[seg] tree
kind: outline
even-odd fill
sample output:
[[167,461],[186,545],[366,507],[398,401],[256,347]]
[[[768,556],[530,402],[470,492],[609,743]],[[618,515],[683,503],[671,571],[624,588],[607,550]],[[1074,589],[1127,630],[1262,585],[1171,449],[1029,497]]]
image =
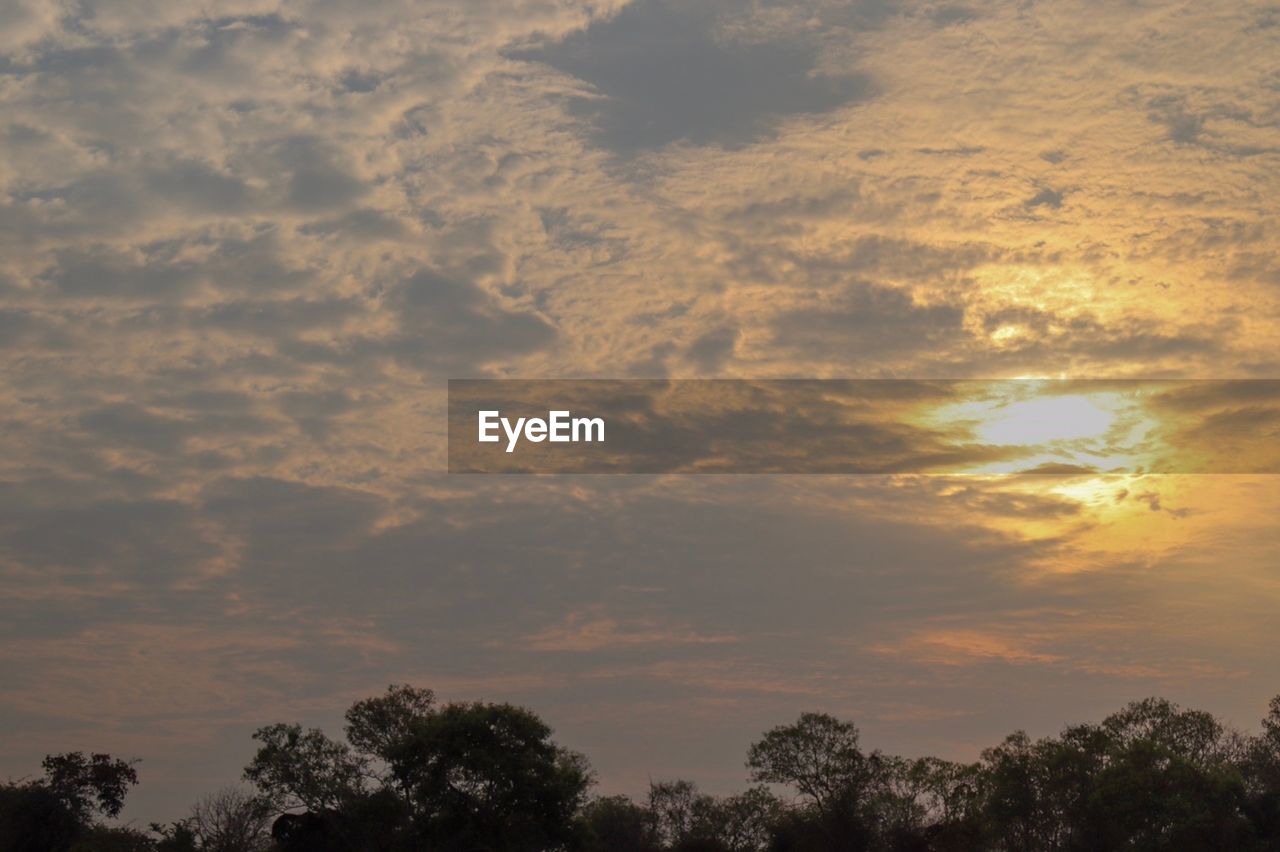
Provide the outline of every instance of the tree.
[[711,797],[700,793],[692,782],[684,780],[651,783],[648,798],[648,808],[653,820],[660,841],[667,847],[674,847],[710,832],[711,828],[707,824],[713,802]]
[[794,724],[776,727],[766,732],[760,741],[750,746],[747,762],[751,779],[756,782],[783,784],[794,787],[820,811],[829,811],[838,800],[859,796],[871,777],[871,762],[859,747],[859,734],[856,726],[825,714],[803,713]]
[[81,751],[47,756],[42,763],[45,774],[45,784],[57,796],[82,820],[88,821],[94,811],[109,817],[118,816],[129,788],[139,782],[133,763],[111,758],[108,754],[93,754],[87,758]]
[[613,796],[593,799],[582,810],[580,821],[582,826],[583,846],[589,852],[659,852],[662,844],[652,811],[635,803],[625,796]]
[[10,852],[48,852],[69,849],[71,843],[88,828],[68,806],[65,801],[42,783],[0,785],[0,849]]
[[259,729],[252,736],[261,744],[254,758],[244,771],[244,775],[278,811],[301,808],[317,813],[340,809],[344,804],[364,791],[366,760],[353,752],[346,744],[335,742],[318,729],[304,730],[300,725],[274,724]]
[[717,802],[713,812],[717,835],[731,852],[757,852],[766,848],[770,839],[772,827],[784,810],[784,804],[765,787],[753,787],[741,793],[727,797]]
[[238,787],[228,787],[203,798],[195,804],[186,825],[198,843],[202,852],[260,852],[269,845],[269,828],[273,812],[271,802]]
[[1247,800],[1245,808],[1256,833],[1270,842],[1264,848],[1271,850],[1280,850],[1280,695],[1270,700],[1267,716],[1262,720],[1262,732],[1247,742],[1243,760]]
[[981,796],[983,788],[982,768],[977,764],[961,764],[930,756],[912,761],[908,770],[915,799],[922,813],[923,834],[928,840],[928,847],[934,851],[970,849],[977,847],[981,836]]
[[524,850],[558,849],[576,839],[582,823],[575,820],[591,778],[584,758],[554,744],[549,728],[529,710],[504,704],[437,704],[431,691],[392,685],[383,695],[357,702],[346,713],[347,743],[331,740],[320,731],[287,724],[268,725],[253,735],[262,745],[244,773],[278,812],[306,809],[306,814],[284,813],[273,826],[273,835],[284,848],[392,849],[401,848]]
[[1157,698],[1150,698],[1133,702],[1104,719],[1100,726],[1107,735],[1113,747],[1121,748],[1136,742],[1149,742],[1172,754],[1200,763],[1215,762],[1226,756],[1226,743],[1223,726],[1211,714],[1201,711],[1183,709],[1168,700]]
[[982,755],[985,793],[983,805],[983,815],[995,848],[1012,852],[1031,852],[1038,849],[1059,848],[1060,821],[1051,813],[1054,803],[1047,791],[1045,744],[1032,741],[1025,732],[1018,731],[1008,736],[1000,745],[985,750]]
[[43,779],[21,783],[11,783],[0,786],[0,850],[7,852],[63,852],[74,849],[130,849],[140,835],[130,830],[103,829],[93,824],[94,814],[115,817],[121,812],[128,790],[139,781],[132,763],[115,759],[106,754],[94,754],[87,757],[80,751],[47,756],[42,763],[45,773]]
[[585,759],[555,743],[550,728],[531,711],[508,704],[437,703],[431,691],[393,685],[384,694],[354,703],[346,715],[346,741],[331,740],[321,731],[282,723],[257,730],[258,750],[246,771],[259,793],[230,787],[199,801],[188,818],[145,832],[100,824],[100,818],[117,816],[137,776],[132,764],[103,754],[71,753],[46,757],[42,779],[0,784],[0,852],[519,852],[1090,852],[1123,848],[1135,852],[1280,852],[1280,697],[1273,699],[1257,736],[1234,734],[1210,715],[1155,698],[1132,703],[1096,723],[1067,726],[1060,734],[1035,740],[1017,731],[971,765],[862,752],[856,726],[823,714],[805,713],[793,724],[772,728],[750,747],[747,765],[756,783],[790,785],[798,795],[786,804],[764,785],[724,798],[703,793],[690,781],[654,782],[644,805],[619,796],[586,800],[591,778]]
[[1084,811],[1077,823],[1088,830],[1089,841],[1099,841],[1101,847],[1174,852],[1211,852],[1215,850],[1244,848],[1250,834],[1241,809],[1243,802],[1243,784],[1234,769],[1196,762],[1172,751],[1163,743],[1141,739],[1126,746],[1098,775]]
[[165,825],[152,823],[150,827],[152,833],[157,836],[154,846],[155,852],[200,852],[198,841],[187,820],[181,820]]
[[507,704],[448,704],[415,721],[407,734],[389,750],[391,775],[409,796],[418,835],[424,842],[446,849],[543,850],[557,848],[573,840],[574,816],[584,803],[590,776],[585,759],[556,745],[550,738],[551,729],[529,710]]
[[1252,828],[1246,815],[1247,793],[1239,762],[1246,750],[1209,714],[1180,708],[1157,698],[1130,704],[1098,723],[1070,726],[1059,736],[1034,741],[1019,733],[984,754],[984,820],[993,846],[1007,850],[1088,849],[1185,850],[1247,849],[1252,843]]
[[69,852],[155,852],[156,847],[153,838],[141,831],[127,827],[113,827],[93,825],[70,847]]
[[1102,846],[1157,850],[1189,850],[1240,849],[1249,843],[1250,828],[1244,814],[1246,790],[1237,762],[1245,748],[1209,713],[1184,709],[1166,700],[1153,698],[1129,704],[1097,725],[1079,725],[1067,730],[1051,752],[1068,756],[1064,762],[1074,767],[1069,795],[1057,796],[1066,803],[1060,810],[1063,831],[1075,848]]
[[435,696],[431,690],[415,688],[408,685],[391,685],[385,694],[356,702],[345,714],[345,733],[350,746],[360,753],[390,763],[392,752],[412,733],[414,726],[427,719],[435,704]]
[[765,787],[753,787],[742,793],[726,797],[717,797],[700,792],[692,782],[680,780],[650,784],[648,811],[657,837],[667,848],[684,850],[715,849],[727,852],[757,852],[767,847],[772,826],[783,809],[782,803]]
[[747,763],[752,781],[769,784],[785,784],[799,791],[804,807],[790,816],[775,844],[790,849],[824,849],[833,852],[851,852],[871,848],[873,825],[866,812],[867,796],[873,781],[883,768],[883,758],[877,751],[867,755],[860,750],[857,726],[826,714],[804,712],[795,723],[773,728],[749,749]]

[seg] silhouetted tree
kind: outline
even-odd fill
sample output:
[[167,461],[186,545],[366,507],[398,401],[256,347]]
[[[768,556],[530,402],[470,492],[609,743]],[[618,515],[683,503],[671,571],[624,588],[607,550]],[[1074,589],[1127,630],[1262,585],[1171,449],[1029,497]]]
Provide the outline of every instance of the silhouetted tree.
[[1207,713],[1181,709],[1167,701],[1150,699],[1129,705],[1096,725],[1072,725],[1059,736],[1033,742],[1020,732],[984,754],[986,789],[985,811],[992,848],[1014,850],[1083,850],[1102,849],[1189,850],[1245,849],[1253,842],[1253,830],[1246,815],[1246,788],[1237,759],[1247,749]]
[[803,808],[792,815],[775,841],[775,848],[795,850],[824,848],[834,852],[857,852],[871,848],[873,832],[864,812],[864,804],[884,760],[879,753],[864,754],[859,747],[859,734],[855,725],[821,713],[803,713],[795,723],[773,728],[749,749],[747,763],[752,781],[788,785],[799,792]]
[[[1018,731],[968,765],[932,758],[909,759],[862,750],[856,726],[825,714],[803,713],[796,722],[770,729],[749,750],[747,764],[755,786],[733,796],[709,796],[688,780],[653,783],[643,804],[621,796],[585,799],[590,777],[585,759],[556,745],[546,724],[528,710],[507,704],[437,703],[431,691],[395,685],[382,695],[354,703],[346,715],[345,743],[296,725],[269,725],[254,734],[260,746],[245,772],[260,793],[229,789],[201,800],[188,818],[146,833],[97,821],[119,815],[128,789],[138,780],[131,764],[102,755],[65,754],[47,757],[41,779],[0,784],[0,852],[563,852],[1110,852],[1280,852],[1280,696],[1272,701],[1259,734],[1248,737],[1230,731],[1211,716],[1155,698],[1133,703],[1095,723],[1067,726],[1060,734],[1035,740]],[[797,795],[784,803],[765,785],[785,785]]]
[[107,829],[96,826],[93,821],[95,815],[114,817],[119,814],[128,791],[138,780],[133,764],[104,754],[83,755],[80,751],[46,756],[42,764],[45,774],[41,780],[0,786],[0,850],[7,852],[61,852],[97,849],[132,849],[140,834],[124,829]]
[[418,837],[440,849],[542,850],[559,848],[574,839],[574,816],[584,803],[590,776],[585,759],[556,745],[550,738],[551,730],[534,713],[510,704],[448,704],[422,717],[389,752],[392,776],[409,796]]
[[96,825],[88,828],[84,833],[70,848],[69,852],[156,852],[155,839],[146,833],[129,827],[111,827]]
[[154,846],[155,852],[200,852],[200,847],[195,834],[190,827],[187,820],[181,820],[165,825],[151,823],[151,833],[157,837]]
[[648,805],[660,842],[668,848],[708,835],[713,829],[709,819],[714,800],[710,797],[700,793],[692,782],[680,780],[651,783],[648,798]]
[[268,847],[270,840],[269,829],[273,814],[271,802],[238,787],[228,787],[198,800],[185,826],[192,834],[202,852],[260,852]]
[[304,729],[299,725],[278,723],[259,729],[252,737],[262,744],[244,772],[245,779],[256,785],[263,797],[279,810],[303,808],[315,813],[338,809],[365,790],[367,760],[353,752],[348,745],[331,740],[319,729]]
[[[982,848],[983,824],[981,807],[984,782],[981,765],[956,763],[928,756],[912,762],[910,772],[915,776],[914,794],[923,813],[923,825],[919,831],[931,852],[958,852]],[[918,843],[917,838],[912,838],[911,843]]]
[[758,852],[767,848],[770,841],[772,827],[786,808],[781,800],[765,787],[759,786],[716,801],[711,816],[716,834],[731,852]]
[[612,796],[590,800],[583,809],[580,818],[583,847],[588,852],[659,852],[662,846],[655,818],[650,810],[635,803],[625,796]]
[[389,849],[416,848],[506,851],[558,849],[578,840],[582,825],[575,818],[583,804],[590,777],[584,758],[554,744],[549,728],[529,710],[503,704],[448,704],[437,707],[430,691],[394,685],[383,695],[355,703],[346,714],[347,744],[333,741],[317,730],[304,731],[297,725],[271,725],[254,734],[262,745],[244,773],[279,810],[307,809],[305,814],[285,814],[273,825],[272,835],[281,848]]
[[69,849],[72,842],[88,828],[65,801],[46,786],[39,783],[0,785],[0,848],[9,852],[53,852]]
[[394,751],[413,733],[414,728],[428,718],[435,706],[435,696],[431,690],[415,688],[408,685],[391,685],[384,694],[359,701],[352,705],[345,714],[345,734],[352,748],[362,754],[390,764]]
[[858,727],[825,714],[804,712],[794,724],[774,727],[749,748],[747,766],[753,781],[788,785],[794,788],[820,811],[830,810],[838,802],[851,796],[858,798],[872,777],[871,761],[860,751]]
[[1245,809],[1256,834],[1261,839],[1260,848],[1276,852],[1280,852],[1280,695],[1271,700],[1268,714],[1263,721],[1261,734],[1247,742],[1241,762],[1244,770],[1246,797]]
[[93,754],[87,758],[81,751],[47,756],[42,763],[45,773],[45,783],[52,792],[64,801],[78,817],[88,821],[95,811],[110,817],[118,816],[129,788],[138,783],[138,777],[132,763],[112,758],[106,754]]

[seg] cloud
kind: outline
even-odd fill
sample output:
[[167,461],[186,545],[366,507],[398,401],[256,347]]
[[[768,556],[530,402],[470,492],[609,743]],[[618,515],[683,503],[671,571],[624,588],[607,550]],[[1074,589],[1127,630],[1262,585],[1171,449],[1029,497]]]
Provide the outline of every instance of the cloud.
[[733,349],[738,337],[738,330],[729,327],[710,330],[688,346],[686,357],[704,373],[715,373],[732,357]]
[[599,142],[617,153],[629,154],[679,141],[735,146],[748,143],[770,131],[777,120],[789,115],[823,112],[869,97],[873,87],[867,76],[856,71],[831,76],[818,72],[815,46],[796,38],[731,40],[718,30],[720,13],[727,7],[676,3],[669,0],[637,0],[617,13],[555,43],[513,54],[519,58],[541,62],[589,83],[592,93],[574,98],[575,109],[595,123]]
[[660,646],[733,642],[732,636],[706,636],[685,630],[665,628],[661,625],[644,622],[632,625],[621,625],[614,619],[590,612],[570,614],[563,624],[521,638],[520,646],[534,651],[555,652],[572,652],[599,651],[619,647],[656,645]]
[[1034,650],[1024,640],[970,630],[933,630],[920,632],[893,644],[880,644],[872,646],[872,652],[888,654],[902,654],[929,665],[960,666],[992,661],[1016,664],[1043,664],[1060,662],[1063,657]]
[[847,356],[874,357],[903,349],[914,349],[924,342],[940,348],[954,343],[963,333],[964,308],[946,304],[930,305],[917,303],[909,292],[866,282],[854,282],[828,298],[827,304],[789,311],[776,317],[772,323],[777,343],[783,347],[798,349],[809,358],[820,351],[824,356],[841,350]]
[[[806,704],[857,718],[870,744],[964,757],[1010,728],[1088,717],[1158,687],[1241,720],[1254,718],[1274,678],[1274,488],[1248,477],[806,478],[462,479],[445,477],[443,386],[450,376],[1274,377],[1278,352],[1274,11],[1267,3],[1109,4],[1078,0],[963,5],[897,0],[684,4],[673,0],[368,3],[351,0],[14,3],[0,7],[0,621],[4,628],[1,773],[25,776],[46,750],[105,749],[145,758],[136,818],[175,819],[212,777],[235,778],[255,725],[290,718],[335,725],[345,703],[406,679],[454,691],[449,697],[528,701],[597,762],[609,791],[641,788],[650,768],[738,787],[743,743]],[[1219,389],[1163,399],[1169,416],[1211,417],[1203,446],[1235,453],[1232,437],[1272,429],[1271,402]],[[943,718],[902,709],[941,706],[963,711]]]

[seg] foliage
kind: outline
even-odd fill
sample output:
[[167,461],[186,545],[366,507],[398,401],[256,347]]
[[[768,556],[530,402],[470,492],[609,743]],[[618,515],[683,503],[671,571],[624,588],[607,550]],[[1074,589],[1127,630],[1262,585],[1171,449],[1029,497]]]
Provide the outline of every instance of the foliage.
[[244,773],[257,789],[227,788],[197,802],[188,818],[144,832],[100,821],[117,816],[137,776],[132,764],[101,754],[70,753],[46,757],[42,779],[0,784],[0,849],[4,852],[676,852],[1216,852],[1280,852],[1280,696],[1272,701],[1258,735],[1244,737],[1210,716],[1157,698],[1134,702],[1096,723],[1067,726],[1059,735],[1035,739],[1016,731],[969,764],[864,751],[854,723],[816,712],[767,731],[747,751],[747,770],[755,786],[730,796],[711,796],[686,779],[652,783],[643,802],[620,796],[587,798],[591,775],[585,759],[555,743],[549,726],[527,709],[507,704],[439,703],[429,690],[394,685],[383,694],[354,703],[346,715],[345,742],[294,724],[272,724],[254,733],[259,747]]
[[44,778],[33,781],[0,785],[0,850],[7,852],[78,852],[151,849],[149,837],[129,828],[109,828],[93,824],[94,815],[114,817],[122,810],[128,790],[139,781],[133,763],[111,758],[108,754],[85,755],[79,751],[46,756],[43,762]]
[[88,757],[79,751],[45,757],[42,765],[45,771],[45,784],[57,796],[81,819],[88,819],[94,811],[110,817],[116,817],[122,808],[128,789],[138,783],[138,777],[132,763],[112,758],[106,754],[94,754]]
[[581,835],[585,849],[591,852],[658,852],[662,847],[656,820],[651,809],[638,805],[625,796],[612,796],[593,799],[583,807],[580,817]]
[[859,732],[854,724],[841,721],[827,714],[803,713],[795,723],[773,728],[749,749],[747,763],[753,781],[793,786],[820,812],[829,812],[843,800],[860,795],[874,773],[871,760],[859,749]]
[[414,727],[427,719],[435,704],[435,695],[430,689],[418,689],[408,685],[391,685],[385,694],[356,702],[345,714],[345,733],[348,741],[357,752],[390,763],[393,753],[413,732]]
[[357,702],[346,712],[346,743],[331,740],[320,731],[287,724],[268,725],[254,735],[261,745],[244,774],[279,811],[305,809],[306,813],[282,816],[273,830],[278,843],[294,848],[314,848],[321,844],[354,849],[404,848],[534,850],[561,848],[577,842],[583,826],[576,818],[583,805],[590,775],[584,759],[554,744],[549,727],[530,711],[507,704],[454,703],[437,706],[431,691],[393,685],[384,695]]
[[183,828],[189,831],[201,852],[261,852],[269,846],[271,822],[273,814],[271,801],[237,787],[228,787],[198,800]]
[[348,745],[331,740],[319,729],[304,729],[299,725],[278,723],[261,728],[252,735],[262,745],[244,773],[245,779],[256,785],[263,797],[282,810],[302,807],[315,813],[340,808],[364,790],[366,759],[352,752]]
[[58,795],[41,783],[0,785],[0,848],[9,852],[46,852],[69,849],[71,844],[85,829],[84,824]]
[[128,827],[112,827],[96,825],[87,829],[84,833],[70,848],[69,852],[156,852],[155,840],[148,834]]
[[390,751],[391,774],[408,796],[420,837],[440,847],[547,850],[569,842],[573,817],[583,803],[590,776],[584,759],[555,745],[550,739],[551,729],[530,711],[507,704],[449,704],[424,716]]

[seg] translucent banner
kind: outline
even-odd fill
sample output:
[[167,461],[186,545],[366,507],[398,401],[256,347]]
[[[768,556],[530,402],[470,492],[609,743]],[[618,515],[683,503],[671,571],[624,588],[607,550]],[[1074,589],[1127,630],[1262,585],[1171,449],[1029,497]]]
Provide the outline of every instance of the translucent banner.
[[886,474],[890,473],[1055,474],[1124,473],[1268,473],[1280,471],[1280,380],[465,380],[449,381],[449,472],[454,473],[745,473]]

